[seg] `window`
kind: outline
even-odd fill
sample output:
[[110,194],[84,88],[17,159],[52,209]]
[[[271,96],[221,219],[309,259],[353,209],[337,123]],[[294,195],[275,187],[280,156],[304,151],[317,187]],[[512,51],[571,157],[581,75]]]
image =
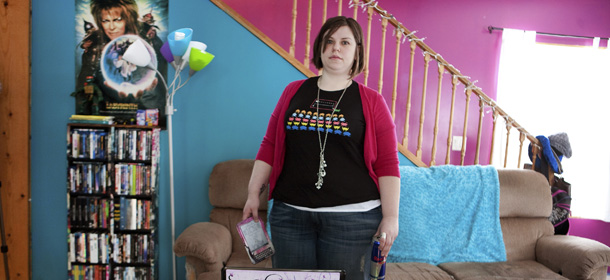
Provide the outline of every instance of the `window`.
[[[610,145],[610,128],[609,123],[610,101],[610,48],[605,48],[544,44],[535,42],[535,32],[504,29],[498,80],[497,100],[499,105],[522,126],[534,136],[541,135],[548,136],[562,131],[568,134],[573,153],[571,158],[563,158],[562,162],[564,173],[560,175],[568,182],[572,184],[572,216],[610,221]],[[504,149],[506,140],[506,131],[498,121],[497,149]],[[509,142],[512,146],[508,149],[519,149],[518,133],[513,128]],[[504,164],[504,154],[494,151],[494,164]],[[521,163],[529,162],[526,139]],[[514,161],[516,165],[516,159],[509,158],[509,162]]]

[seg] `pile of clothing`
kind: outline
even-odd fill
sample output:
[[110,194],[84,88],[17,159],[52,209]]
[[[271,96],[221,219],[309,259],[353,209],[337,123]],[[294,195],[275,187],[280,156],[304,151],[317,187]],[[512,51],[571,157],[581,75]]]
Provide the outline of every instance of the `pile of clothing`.
[[[569,222],[571,199],[571,184],[565,181],[564,178],[557,175],[563,173],[563,168],[561,164],[563,157],[570,158],[573,154],[567,133],[561,132],[548,137],[540,135],[536,137],[541,144],[541,150],[537,157],[535,164],[534,169],[544,175],[548,180],[549,176],[553,176],[551,183],[551,191],[553,199],[553,210],[549,218],[555,229],[555,234],[567,234],[569,227]],[[529,152],[530,160],[533,160],[533,151],[530,143]]]

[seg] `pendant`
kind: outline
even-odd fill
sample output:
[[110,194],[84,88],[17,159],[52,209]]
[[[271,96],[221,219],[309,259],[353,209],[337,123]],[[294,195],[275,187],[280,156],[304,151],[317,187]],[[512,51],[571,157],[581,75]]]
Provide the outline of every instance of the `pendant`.
[[324,160],[324,156],[322,153],[320,156],[320,162],[318,175],[318,179],[315,185],[318,190],[321,189],[321,188],[323,184],[323,179],[326,175],[325,167],[327,167],[326,161]]

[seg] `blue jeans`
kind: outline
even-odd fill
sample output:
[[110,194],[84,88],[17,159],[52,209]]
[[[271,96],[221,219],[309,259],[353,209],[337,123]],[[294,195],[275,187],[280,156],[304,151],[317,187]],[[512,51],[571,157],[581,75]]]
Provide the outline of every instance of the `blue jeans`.
[[272,241],[276,250],[272,260],[274,268],[293,269],[315,269],[346,270],[348,280],[363,279],[364,273],[364,266],[370,258],[372,239],[377,230],[382,217],[381,206],[367,212],[316,212],[302,211],[289,206],[275,199],[269,218]]

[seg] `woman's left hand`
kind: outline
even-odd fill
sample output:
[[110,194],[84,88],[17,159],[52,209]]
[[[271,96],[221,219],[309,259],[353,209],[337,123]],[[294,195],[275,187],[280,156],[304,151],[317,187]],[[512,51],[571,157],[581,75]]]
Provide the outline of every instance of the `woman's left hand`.
[[[376,236],[381,237],[379,240],[380,244],[380,248],[382,256],[387,257],[388,254],[395,240],[398,235],[399,230],[399,226],[398,217],[383,217],[377,231]],[[385,233],[385,238],[383,238],[382,233]]]

